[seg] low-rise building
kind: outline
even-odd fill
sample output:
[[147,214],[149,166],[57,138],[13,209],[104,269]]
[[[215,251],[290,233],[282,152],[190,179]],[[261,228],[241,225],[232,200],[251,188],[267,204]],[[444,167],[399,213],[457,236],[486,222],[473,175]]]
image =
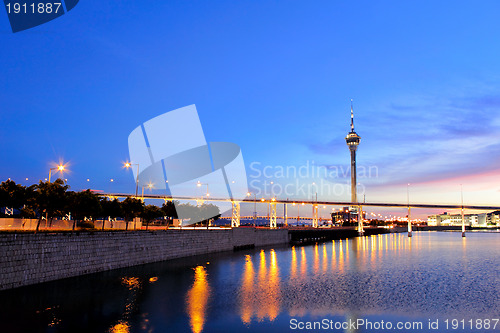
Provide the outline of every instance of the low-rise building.
[[[465,226],[477,227],[500,226],[500,211],[495,211],[495,212],[476,214],[464,214],[465,222]],[[461,214],[449,214],[446,212],[442,214],[437,214],[428,216],[427,223],[430,226],[462,226],[462,218]]]

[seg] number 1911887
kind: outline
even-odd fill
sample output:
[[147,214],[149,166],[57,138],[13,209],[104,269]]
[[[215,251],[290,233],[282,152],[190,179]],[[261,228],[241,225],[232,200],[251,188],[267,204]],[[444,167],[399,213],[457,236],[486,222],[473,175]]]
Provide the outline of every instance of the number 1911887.
[[48,14],[55,13],[57,14],[61,7],[62,3],[49,3],[51,2],[45,3],[42,2],[38,3],[33,3],[29,4],[25,3],[7,3],[6,6],[8,14],[14,13],[15,14],[30,14],[28,13],[34,14],[38,13],[39,14]]
[[444,320],[447,330],[452,329],[450,330],[455,330],[459,329],[464,330],[464,329],[479,330],[495,330],[500,319],[496,318],[494,319],[477,319],[475,320],[471,319],[467,320],[463,319],[459,320],[457,319],[453,319],[449,320],[449,319]]

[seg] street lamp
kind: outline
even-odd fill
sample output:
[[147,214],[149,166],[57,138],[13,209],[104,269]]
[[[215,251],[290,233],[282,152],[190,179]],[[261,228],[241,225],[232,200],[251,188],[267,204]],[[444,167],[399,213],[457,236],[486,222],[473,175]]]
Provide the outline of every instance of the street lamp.
[[51,180],[51,176],[52,170],[57,170],[57,172],[63,172],[65,170],[65,166],[61,164],[56,167],[52,168],[49,169],[49,174],[48,181],[50,184]]
[[[145,187],[148,187],[150,191],[153,189],[154,184],[150,183],[147,183],[149,184]],[[142,186],[142,193],[141,195],[143,201],[144,199],[144,187],[146,186]]]
[[197,187],[202,187],[200,186],[205,185],[207,186],[206,197],[209,197],[209,193],[208,184],[206,183],[202,183],[198,181],[197,183]]
[[409,189],[410,183],[408,183],[407,186],[407,195],[408,213],[408,237],[412,237],[412,233],[411,216],[411,210],[409,200]]
[[136,199],[138,194],[139,174],[139,165],[138,163],[134,164],[129,163],[131,162],[126,162],[124,165],[125,168],[130,168],[134,165],[138,166],[137,167],[136,184],[136,188],[135,195]]
[[[256,194],[254,193],[253,192],[254,198],[254,210],[253,214],[254,224],[255,226],[256,217],[257,213],[256,212],[256,202],[257,202],[256,198]],[[247,192],[247,196],[249,196],[253,193]]]
[[463,193],[463,186],[464,185],[460,184],[461,188],[461,209],[462,227],[462,237],[465,237],[465,221],[464,210]]
[[[49,168],[49,171],[48,182],[51,183],[51,176],[52,170],[56,170],[56,172],[63,172],[65,170],[65,166],[62,164],[61,164],[56,167],[52,168]],[[46,214],[45,218],[47,222],[48,219],[48,213],[46,210]]]

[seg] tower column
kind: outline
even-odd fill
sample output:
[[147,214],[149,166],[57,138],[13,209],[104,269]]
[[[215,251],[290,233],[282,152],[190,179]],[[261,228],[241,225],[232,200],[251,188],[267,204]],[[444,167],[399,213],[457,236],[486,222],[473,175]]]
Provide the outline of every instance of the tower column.
[[350,153],[351,157],[351,202],[356,204],[357,200],[357,191],[356,187],[357,183],[356,166],[356,151],[355,149],[351,149]]
[[235,201],[232,201],[232,208],[231,227],[234,228],[239,227],[240,225],[240,206],[239,202]]
[[273,229],[277,228],[277,214],[276,207],[277,203],[274,200],[269,203],[270,209],[270,228]]
[[318,205],[316,204],[314,204],[312,205],[313,211],[312,226],[313,228],[317,228],[318,226]]
[[350,151],[351,163],[351,211],[355,211],[357,213],[358,231],[360,235],[364,232],[363,228],[360,205],[358,205],[357,194],[357,186],[356,163],[356,151],[360,141],[360,136],[355,132],[354,127],[354,115],[353,111],[352,100],[351,101],[351,125],[350,123],[351,130],[348,134],[345,139],[347,144]]
[[360,206],[358,206],[358,233],[359,235],[363,235],[364,233],[364,228],[362,214],[362,207]]

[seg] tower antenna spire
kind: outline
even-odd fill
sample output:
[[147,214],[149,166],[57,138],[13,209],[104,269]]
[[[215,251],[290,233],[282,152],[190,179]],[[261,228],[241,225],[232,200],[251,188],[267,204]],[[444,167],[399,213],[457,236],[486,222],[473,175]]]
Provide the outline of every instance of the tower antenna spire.
[[351,99],[351,132],[354,132],[354,121],[353,106],[353,99]]

